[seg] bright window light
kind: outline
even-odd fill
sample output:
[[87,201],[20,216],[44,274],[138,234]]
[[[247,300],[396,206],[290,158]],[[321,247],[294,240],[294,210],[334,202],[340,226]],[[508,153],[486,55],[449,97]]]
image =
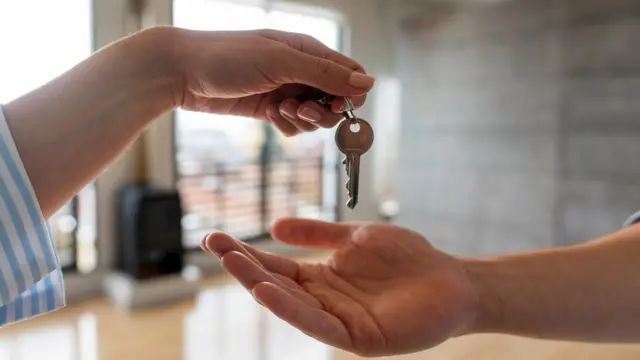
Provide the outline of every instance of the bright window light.
[[[2,51],[0,58],[0,104],[8,102],[43,85],[66,71],[89,56],[92,51],[92,29],[91,0],[0,0],[0,44]],[[82,194],[81,198],[90,200],[87,206],[87,201],[76,201],[78,210],[86,214],[79,223],[77,216],[70,203],[49,219],[62,265],[66,267],[82,266],[85,271],[94,268],[97,257],[95,253],[95,209],[93,186],[89,186]],[[78,229],[82,230],[81,242],[78,245]]]

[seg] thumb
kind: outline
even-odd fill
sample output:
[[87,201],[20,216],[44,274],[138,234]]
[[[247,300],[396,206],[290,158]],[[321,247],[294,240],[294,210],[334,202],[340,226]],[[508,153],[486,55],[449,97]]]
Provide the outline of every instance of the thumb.
[[277,220],[273,226],[271,232],[273,237],[277,240],[288,244],[312,248],[331,249],[339,248],[345,245],[351,240],[351,236],[358,226],[353,224],[339,223],[331,223],[317,220],[290,218]]
[[289,65],[283,70],[286,72],[284,78],[286,82],[303,84],[312,87],[317,88],[327,93],[338,96],[352,96],[363,95],[371,90],[375,82],[374,78],[363,73],[344,66],[334,61],[321,57],[314,56],[294,49],[288,48],[287,61],[284,63]]

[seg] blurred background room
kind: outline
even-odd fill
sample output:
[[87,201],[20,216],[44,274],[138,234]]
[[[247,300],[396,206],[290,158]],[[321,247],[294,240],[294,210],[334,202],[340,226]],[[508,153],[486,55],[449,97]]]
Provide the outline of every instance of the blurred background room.
[[[50,220],[64,272],[69,306],[63,310],[0,330],[0,360],[218,359],[223,360],[352,360],[356,357],[319,344],[261,309],[246,291],[221,272],[218,260],[199,251],[201,236],[218,229],[263,249],[296,257],[323,259],[327,253],[303,251],[278,244],[269,239],[269,226],[277,217],[294,216],[336,220],[390,221],[418,231],[443,250],[465,257],[553,247],[586,241],[617,229],[640,204],[640,0],[0,0],[0,103],[4,103],[48,81],[107,44],[140,29],[166,24],[200,30],[241,30],[269,28],[308,34],[359,61],[378,82],[358,116],[371,121],[377,140],[361,163],[360,203],[353,212],[345,206],[344,176],[331,128],[286,139],[267,123],[177,110],[154,123],[113,165]],[[181,202],[181,273],[170,278],[159,276],[134,281],[119,276],[126,253],[121,244],[119,189],[139,182],[161,189],[176,189]],[[430,351],[402,358],[431,360],[486,359],[640,359],[640,346],[593,345],[482,335],[452,340]],[[148,244],[137,249],[143,258],[158,250]],[[167,222],[160,211],[148,221]]]

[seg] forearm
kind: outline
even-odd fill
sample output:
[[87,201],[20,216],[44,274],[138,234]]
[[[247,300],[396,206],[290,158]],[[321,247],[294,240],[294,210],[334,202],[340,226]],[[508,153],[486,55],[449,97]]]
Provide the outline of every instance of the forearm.
[[569,247],[518,255],[499,256],[489,259],[463,261],[478,294],[479,310],[475,326],[471,332],[496,332],[542,338],[593,341],[640,341],[640,226],[634,226],[592,242]]
[[84,186],[91,181],[120,153],[135,139],[150,121],[172,108],[174,102],[171,84],[175,79],[169,54],[159,52],[170,47],[157,46],[163,35],[160,31],[151,31],[128,38],[105,48],[49,83],[5,105],[4,112],[12,135],[45,217],[50,216]]

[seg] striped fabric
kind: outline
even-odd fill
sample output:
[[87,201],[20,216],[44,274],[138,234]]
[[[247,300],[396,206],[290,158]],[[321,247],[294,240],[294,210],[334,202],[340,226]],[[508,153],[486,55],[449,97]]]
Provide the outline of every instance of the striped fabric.
[[640,210],[633,215],[625,222],[624,227],[628,227],[633,225],[640,224]]
[[1,108],[0,109],[0,327],[56,310],[65,305],[64,286],[61,269],[48,225],[44,220],[33,190],[14,143]]

